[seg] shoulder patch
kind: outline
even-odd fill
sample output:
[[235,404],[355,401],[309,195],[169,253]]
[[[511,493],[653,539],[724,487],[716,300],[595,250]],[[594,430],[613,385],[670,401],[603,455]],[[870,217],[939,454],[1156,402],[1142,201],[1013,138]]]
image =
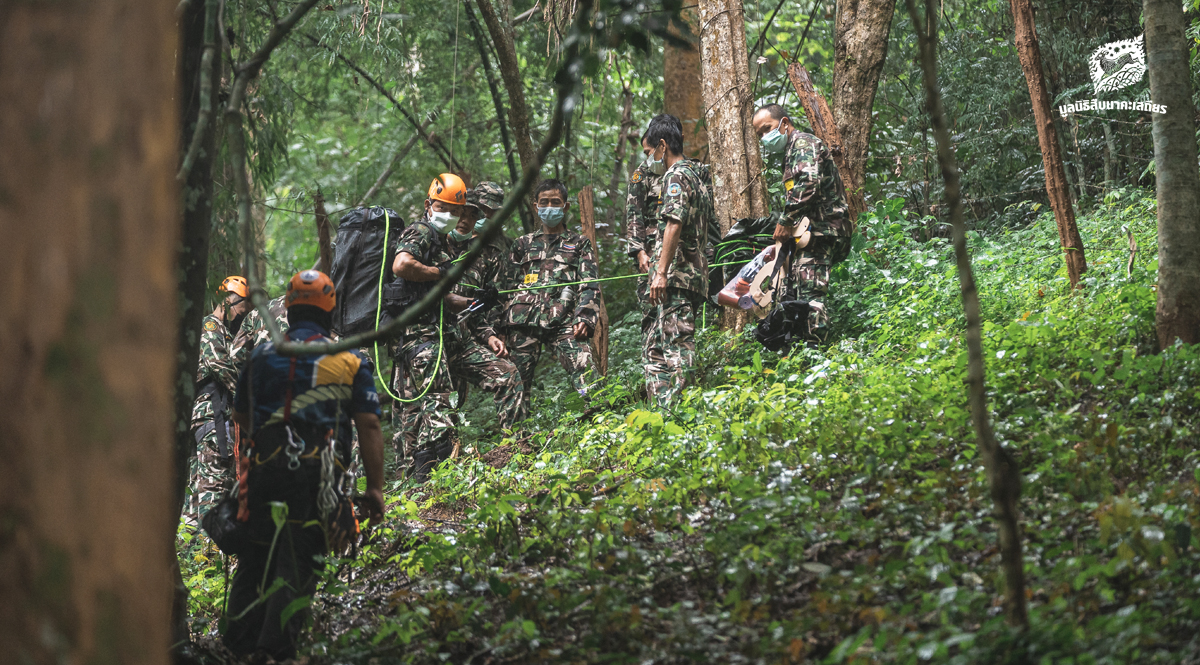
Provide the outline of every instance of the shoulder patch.
[[634,171],[629,181],[632,184],[636,184],[642,181],[642,174],[640,169]]
[[203,324],[204,331],[212,332],[217,330],[217,326],[215,322],[210,320],[206,320]]
[[682,190],[681,186],[678,182],[669,184],[668,193],[669,196],[677,196],[681,194]]

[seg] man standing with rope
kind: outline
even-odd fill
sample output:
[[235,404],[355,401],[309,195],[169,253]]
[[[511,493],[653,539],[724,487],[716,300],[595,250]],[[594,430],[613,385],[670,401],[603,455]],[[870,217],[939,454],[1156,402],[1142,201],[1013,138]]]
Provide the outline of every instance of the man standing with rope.
[[[395,387],[401,393],[396,400],[400,404],[394,440],[401,455],[401,468],[411,468],[414,478],[423,483],[431,470],[454,454],[457,431],[456,397],[452,379],[453,367],[485,383],[496,396],[502,419],[512,423],[520,414],[524,396],[512,364],[497,357],[507,351],[503,341],[493,334],[487,341],[492,353],[483,348],[458,324],[457,313],[472,305],[472,299],[452,293],[446,295],[439,307],[405,330],[403,337],[392,345],[392,356],[399,369]],[[469,229],[458,229],[467,204],[465,183],[455,174],[441,174],[429,187],[425,216],[408,227],[400,236],[393,271],[398,278],[388,305],[397,312],[417,302],[438,280],[442,279],[462,247],[445,237],[453,231],[469,236]]]

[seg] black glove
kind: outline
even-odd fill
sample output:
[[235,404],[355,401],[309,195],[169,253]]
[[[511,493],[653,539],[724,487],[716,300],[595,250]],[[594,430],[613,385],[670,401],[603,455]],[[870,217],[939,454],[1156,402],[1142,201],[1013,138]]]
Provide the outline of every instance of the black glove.
[[467,311],[475,312],[478,311],[488,311],[494,308],[500,304],[500,295],[497,289],[493,286],[482,287],[479,295],[468,306]]
[[438,281],[444,279],[447,273],[454,263],[449,261],[435,266],[439,272]]

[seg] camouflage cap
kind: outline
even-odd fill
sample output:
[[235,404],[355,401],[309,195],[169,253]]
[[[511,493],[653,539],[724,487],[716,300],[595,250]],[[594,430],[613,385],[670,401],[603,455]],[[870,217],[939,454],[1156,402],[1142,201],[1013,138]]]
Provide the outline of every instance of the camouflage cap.
[[485,181],[480,183],[474,188],[467,193],[467,204],[477,208],[485,209],[489,212],[494,212],[502,207],[504,196],[504,191],[497,183]]

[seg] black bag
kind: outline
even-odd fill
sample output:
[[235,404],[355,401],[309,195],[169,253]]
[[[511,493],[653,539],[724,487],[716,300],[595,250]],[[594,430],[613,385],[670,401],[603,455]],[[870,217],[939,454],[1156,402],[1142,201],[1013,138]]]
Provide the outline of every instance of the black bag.
[[384,284],[392,280],[391,268],[396,255],[396,248],[405,223],[395,211],[376,206],[371,208],[359,207],[346,214],[339,223],[330,272],[337,294],[337,303],[333,313],[333,332],[343,337],[375,329],[378,308],[380,275],[382,270]]
[[808,316],[810,308],[808,301],[791,300],[777,303],[771,312],[759,324],[754,334],[757,341],[770,351],[789,351],[793,345],[805,342],[808,332]]
[[761,251],[774,243],[773,235],[778,216],[770,215],[758,218],[740,218],[714,245],[714,255],[710,262],[709,277],[709,297],[714,296],[747,263],[755,258]]
[[239,500],[235,492],[224,497],[202,517],[201,524],[203,529],[222,552],[231,556],[236,556],[245,552],[250,543],[249,530],[249,523],[238,521]]

